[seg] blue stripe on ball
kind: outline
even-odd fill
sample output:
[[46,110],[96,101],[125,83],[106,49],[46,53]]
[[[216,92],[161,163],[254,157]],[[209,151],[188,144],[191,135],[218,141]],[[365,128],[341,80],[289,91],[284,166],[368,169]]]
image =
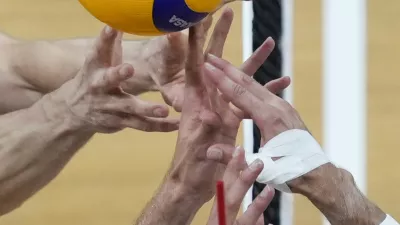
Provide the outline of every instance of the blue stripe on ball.
[[184,0],[154,0],[153,9],[153,15],[152,15],[155,26],[158,29],[162,32],[175,32],[183,30],[187,28],[200,21],[208,15],[208,13],[198,13],[193,11],[189,8]]

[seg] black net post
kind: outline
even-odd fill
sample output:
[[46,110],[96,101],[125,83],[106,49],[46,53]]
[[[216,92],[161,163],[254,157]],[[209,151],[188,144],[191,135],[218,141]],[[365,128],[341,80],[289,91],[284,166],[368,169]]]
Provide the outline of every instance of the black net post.
[[[278,46],[281,46],[282,26],[282,13],[281,0],[253,0],[253,10],[254,14],[253,25],[253,50],[257,49],[268,37],[272,37],[275,41],[277,46],[268,59],[257,72],[254,77],[259,82],[264,85],[266,83],[270,81],[282,77],[282,53]],[[279,225],[281,224],[280,214],[281,194],[280,192],[276,191],[275,197],[269,207],[264,214],[265,223],[266,225],[270,224]],[[254,152],[258,152],[260,145],[261,133],[254,123]],[[263,189],[266,186],[255,182],[253,190],[253,198],[255,198]]]

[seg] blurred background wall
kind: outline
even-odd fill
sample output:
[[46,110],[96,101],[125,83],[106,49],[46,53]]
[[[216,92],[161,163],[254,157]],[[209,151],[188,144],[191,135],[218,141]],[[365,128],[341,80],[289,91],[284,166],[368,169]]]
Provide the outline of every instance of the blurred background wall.
[[[134,131],[125,131],[114,135],[97,135],[85,148],[80,151],[58,178],[27,202],[19,209],[0,219],[0,224],[17,225],[123,225],[131,224],[157,188],[169,165],[174,149],[177,133],[165,134],[151,134]],[[400,200],[399,186],[400,182],[400,146],[398,135],[400,131],[400,63],[400,22],[400,0],[368,0],[368,196],[396,218],[400,218],[400,208],[396,206]],[[29,40],[92,37],[98,34],[103,25],[90,16],[79,4],[77,0],[0,0],[0,30],[19,38]],[[295,105],[316,138],[321,141],[321,56],[321,0],[296,0],[295,13],[294,63],[295,79]],[[225,48],[225,58],[237,65],[241,64],[241,13],[240,2],[229,5],[235,10],[235,21]],[[321,224],[321,216],[303,197],[296,197],[295,224]],[[196,217],[195,225],[204,225],[209,213],[210,205],[206,205]],[[158,101],[162,101],[158,94],[146,94],[143,98]],[[343,90],[339,86],[337,92],[344,91],[350,95],[352,90]]]

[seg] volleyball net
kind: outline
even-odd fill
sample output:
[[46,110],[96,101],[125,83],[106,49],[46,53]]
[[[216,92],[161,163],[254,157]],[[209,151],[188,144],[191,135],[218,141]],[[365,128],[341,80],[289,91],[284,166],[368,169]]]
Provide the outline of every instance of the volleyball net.
[[[323,62],[321,74],[322,78],[322,89],[323,147],[332,161],[339,166],[350,171],[353,175],[360,189],[365,193],[366,189],[366,54],[366,0],[323,0],[321,10],[322,20],[322,36]],[[257,72],[254,77],[259,83],[264,84],[283,75],[291,77],[292,85],[283,93],[282,97],[293,105],[295,97],[292,92],[296,84],[296,79],[302,79],[294,75],[293,65],[294,51],[293,41],[295,37],[294,28],[295,0],[254,0],[250,2],[243,2],[242,17],[243,62],[264,42],[267,37],[272,37],[276,43],[276,48],[269,58]],[[264,214],[266,224],[271,223],[275,225],[294,225],[294,215],[293,198],[292,194],[277,193],[273,201]],[[249,152],[257,152],[260,146],[260,132],[251,120],[244,120],[244,149]],[[262,184],[255,183],[246,196],[243,202],[243,209],[246,210],[248,206],[263,188]],[[304,4],[301,0],[295,4]],[[325,219],[324,224],[328,224]]]

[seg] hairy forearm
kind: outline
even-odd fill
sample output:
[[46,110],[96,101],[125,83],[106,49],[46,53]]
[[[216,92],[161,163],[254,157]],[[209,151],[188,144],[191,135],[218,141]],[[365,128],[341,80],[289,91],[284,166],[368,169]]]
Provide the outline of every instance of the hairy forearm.
[[[0,54],[0,114],[28,107],[30,106],[44,95],[58,88],[64,83],[74,77],[83,64],[89,49],[93,44],[94,39],[89,38],[85,39],[77,39],[53,41],[23,41],[7,38],[0,34],[3,38],[0,42],[1,49]],[[147,41],[125,41],[123,44],[124,52],[123,59],[132,64],[135,68],[135,75],[124,87],[128,93],[139,94],[153,89],[153,81],[148,73],[148,69],[145,60],[141,58],[141,52]]]
[[385,219],[386,215],[383,211],[368,199],[357,187],[351,174],[345,170],[337,168],[331,164],[326,164],[304,176],[301,180],[295,181],[297,182],[295,191],[307,197],[324,215],[332,225],[340,225],[344,224],[349,225],[378,225]]
[[62,169],[65,165],[76,152],[80,148],[93,136],[92,131],[82,130],[79,124],[75,122],[73,118],[67,117],[68,113],[61,102],[46,96],[31,107],[1,116],[0,118],[0,215],[7,213],[18,207],[26,200],[50,182]]
[[188,193],[181,187],[170,182],[166,181],[160,188],[149,203],[147,205],[134,225],[172,225],[170,224],[179,225],[186,225],[191,223],[195,215],[200,208],[203,204],[200,199],[190,194],[184,194]]

